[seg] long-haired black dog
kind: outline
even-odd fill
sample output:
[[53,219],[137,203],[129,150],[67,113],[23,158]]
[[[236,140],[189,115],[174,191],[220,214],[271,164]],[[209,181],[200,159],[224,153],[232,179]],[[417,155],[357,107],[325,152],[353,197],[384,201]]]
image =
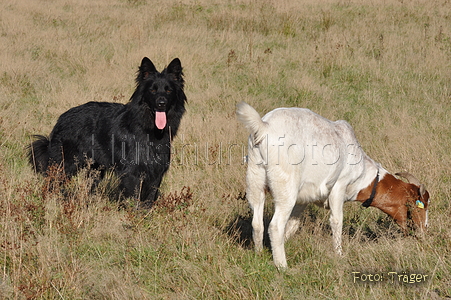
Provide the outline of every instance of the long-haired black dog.
[[125,197],[136,197],[147,207],[156,200],[163,176],[169,167],[171,151],[171,140],[176,134],[185,109],[184,79],[180,60],[176,58],[160,73],[148,58],[144,56],[136,79],[137,87],[127,104],[101,102],[91,102],[72,108],[60,116],[49,137],[39,135],[35,136],[36,140],[29,146],[29,160],[37,172],[46,175],[50,165],[55,164],[62,169],[68,177],[75,175],[79,169],[86,167],[89,162],[91,169],[99,169],[102,177],[106,170],[112,170],[119,176],[119,187]]

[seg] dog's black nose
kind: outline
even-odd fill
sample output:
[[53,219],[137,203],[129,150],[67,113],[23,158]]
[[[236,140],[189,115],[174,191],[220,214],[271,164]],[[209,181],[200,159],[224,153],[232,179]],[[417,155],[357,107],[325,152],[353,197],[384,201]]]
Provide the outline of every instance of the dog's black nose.
[[158,100],[157,98],[156,105],[157,109],[165,109],[167,102],[165,98],[159,98]]

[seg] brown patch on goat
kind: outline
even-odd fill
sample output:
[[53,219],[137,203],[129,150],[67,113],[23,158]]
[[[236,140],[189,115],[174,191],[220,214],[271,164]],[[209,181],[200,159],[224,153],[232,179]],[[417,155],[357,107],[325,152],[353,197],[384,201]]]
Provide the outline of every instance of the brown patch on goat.
[[[392,217],[401,228],[405,234],[408,234],[408,228],[425,230],[426,212],[428,207],[429,193],[426,191],[424,195],[420,195],[420,188],[413,184],[407,183],[387,173],[377,185],[375,196],[371,206],[378,208]],[[370,197],[374,183],[374,179],[372,183],[358,193],[356,201],[363,202]],[[420,200],[424,203],[424,208],[418,208],[415,201]]]

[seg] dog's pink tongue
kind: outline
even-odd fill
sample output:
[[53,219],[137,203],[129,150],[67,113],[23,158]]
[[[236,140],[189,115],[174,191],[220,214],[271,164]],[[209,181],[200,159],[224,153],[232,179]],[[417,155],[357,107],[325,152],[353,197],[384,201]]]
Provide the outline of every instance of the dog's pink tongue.
[[164,129],[164,128],[166,125],[166,113],[164,112],[156,112],[155,123],[158,129]]

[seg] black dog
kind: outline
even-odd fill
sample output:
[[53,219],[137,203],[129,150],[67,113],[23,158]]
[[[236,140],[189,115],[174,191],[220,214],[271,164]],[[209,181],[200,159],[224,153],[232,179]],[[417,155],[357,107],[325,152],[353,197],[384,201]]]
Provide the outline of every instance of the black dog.
[[90,102],[71,109],[60,116],[49,137],[37,135],[35,140],[29,148],[29,159],[36,171],[46,175],[50,165],[55,164],[63,169],[66,175],[70,177],[76,174],[78,170],[84,167],[89,163],[91,168],[100,170],[101,178],[107,169],[113,170],[118,176],[120,181],[119,186],[125,197],[135,197],[141,200],[143,204],[149,206],[156,200],[163,175],[169,168],[171,149],[171,140],[176,134],[182,117],[185,111],[184,79],[180,61],[177,57],[161,73],[157,71],[153,63],[146,56],[141,63],[136,80],[137,86],[128,104],[100,102]]

